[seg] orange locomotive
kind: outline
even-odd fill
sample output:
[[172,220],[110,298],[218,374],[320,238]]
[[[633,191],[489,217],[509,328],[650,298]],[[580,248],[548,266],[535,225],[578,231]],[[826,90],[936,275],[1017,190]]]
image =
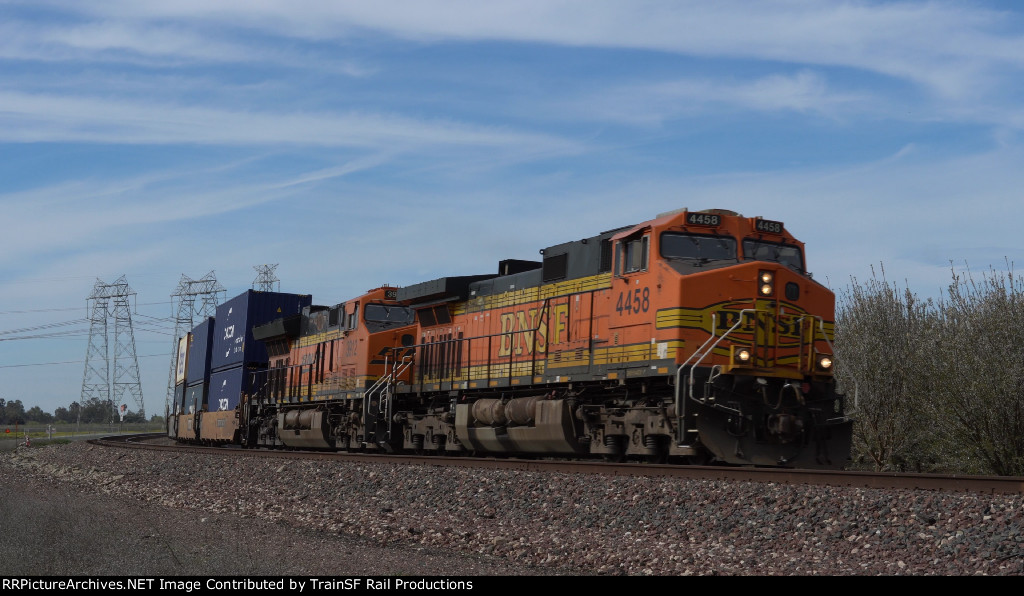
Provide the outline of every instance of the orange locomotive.
[[532,456],[560,456],[841,469],[851,456],[852,424],[832,375],[834,293],[812,279],[806,268],[803,245],[778,222],[722,210],[677,211],[637,225],[542,249],[543,261],[501,261],[498,274],[447,277],[402,288],[383,287],[336,307],[307,307],[301,314],[258,327],[253,335],[267,344],[271,367],[255,382],[255,396],[243,401],[241,442],[247,445]]
[[376,407],[385,388],[385,369],[393,374],[387,378],[392,384],[395,379],[393,362],[387,360],[404,347],[411,354],[415,330],[413,309],[395,303],[396,287],[380,287],[354,300],[331,307],[307,306],[300,313],[254,328],[254,339],[265,342],[270,359],[268,368],[255,374],[253,397],[242,408],[244,432],[239,439],[245,446],[274,446],[360,449],[367,440],[372,441],[377,419]]

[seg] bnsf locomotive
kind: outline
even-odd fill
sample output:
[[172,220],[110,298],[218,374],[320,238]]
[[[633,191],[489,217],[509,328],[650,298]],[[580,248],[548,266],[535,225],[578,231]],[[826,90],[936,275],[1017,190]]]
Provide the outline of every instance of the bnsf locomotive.
[[168,433],[180,440],[231,443],[252,447],[560,457],[597,457],[665,462],[841,469],[850,458],[852,424],[833,378],[834,293],[810,278],[802,244],[779,222],[722,210],[680,211],[642,223],[542,249],[542,261],[505,260],[496,274],[447,277],[403,287],[381,287],[335,306],[314,306],[308,296],[248,292],[218,307],[217,316],[196,328],[179,351],[196,372],[176,397]]

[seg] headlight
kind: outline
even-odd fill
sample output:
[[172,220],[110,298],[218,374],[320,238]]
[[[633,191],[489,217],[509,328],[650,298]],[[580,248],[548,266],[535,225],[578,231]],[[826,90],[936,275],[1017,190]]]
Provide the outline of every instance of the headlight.
[[759,294],[762,296],[770,296],[774,294],[774,274],[770,271],[760,271],[759,276]]
[[818,355],[817,365],[818,369],[822,371],[831,371],[833,364],[833,358],[829,355]]
[[734,351],[734,362],[738,364],[748,364],[751,359],[751,351],[747,348],[739,348]]

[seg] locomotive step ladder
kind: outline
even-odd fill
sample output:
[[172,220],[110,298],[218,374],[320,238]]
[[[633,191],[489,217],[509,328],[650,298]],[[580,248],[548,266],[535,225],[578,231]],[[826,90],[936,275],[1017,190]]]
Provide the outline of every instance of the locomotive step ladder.
[[[382,447],[389,444],[392,438],[391,433],[394,389],[398,378],[412,365],[413,359],[411,355],[404,356],[401,360],[393,359],[387,354],[384,365],[385,373],[364,393],[364,424],[366,428],[366,443],[374,442]],[[377,432],[380,428],[384,432]]]

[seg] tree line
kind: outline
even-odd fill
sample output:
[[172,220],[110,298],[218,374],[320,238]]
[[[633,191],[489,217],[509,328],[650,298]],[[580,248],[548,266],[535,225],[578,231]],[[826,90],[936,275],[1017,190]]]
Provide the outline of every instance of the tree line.
[[[0,398],[0,425],[8,426],[35,423],[45,424],[58,423],[98,423],[121,422],[120,417],[113,402],[93,397],[81,402],[72,402],[67,408],[59,407],[51,414],[44,411],[38,406],[34,406],[26,410],[21,400],[7,400]],[[124,417],[124,422],[129,423],[146,422],[145,417],[138,413],[128,410]],[[151,421],[162,417],[154,416]]]
[[913,292],[886,281],[883,267],[863,284],[854,279],[848,289],[838,295],[835,329],[836,373],[856,421],[854,429],[854,467],[896,471],[1024,476],[1024,299],[1024,285],[1008,265],[1008,272],[987,271],[978,276],[953,272],[951,285],[939,299],[921,299]]

